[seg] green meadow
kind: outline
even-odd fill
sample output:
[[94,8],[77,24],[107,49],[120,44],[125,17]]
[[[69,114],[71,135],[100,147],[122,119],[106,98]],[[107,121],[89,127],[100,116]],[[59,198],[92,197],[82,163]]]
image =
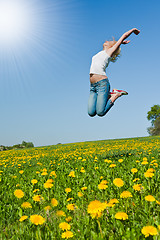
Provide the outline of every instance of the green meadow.
[[150,137],[109,140],[68,144],[63,144],[19,150],[0,151],[0,196],[1,200],[0,209],[0,239],[19,240],[37,239],[38,240],[57,240],[61,239],[86,240],[99,240],[103,239],[114,240],[122,240],[160,239],[160,162],[160,136],[158,137]]

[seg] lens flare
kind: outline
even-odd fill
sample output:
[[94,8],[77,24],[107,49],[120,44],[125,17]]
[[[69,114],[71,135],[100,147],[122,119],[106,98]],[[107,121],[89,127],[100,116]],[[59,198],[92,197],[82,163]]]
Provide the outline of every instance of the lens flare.
[[26,40],[32,32],[34,24],[34,19],[33,10],[31,6],[25,1],[21,0],[1,0],[0,3],[0,43],[1,47],[10,48],[20,44]]

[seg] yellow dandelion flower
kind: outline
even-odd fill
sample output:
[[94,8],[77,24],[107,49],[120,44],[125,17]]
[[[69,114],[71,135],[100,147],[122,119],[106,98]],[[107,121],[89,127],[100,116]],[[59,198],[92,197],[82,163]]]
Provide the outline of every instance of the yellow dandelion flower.
[[110,201],[108,202],[113,203],[118,203],[120,202],[116,199],[110,199]]
[[122,163],[123,161],[123,159],[119,159],[118,162]]
[[160,201],[156,200],[156,202],[159,206],[160,205]]
[[87,212],[91,215],[92,218],[99,218],[102,214],[103,210],[104,211],[106,207],[106,203],[103,203],[97,200],[94,200],[93,202],[92,200],[88,206]]
[[47,211],[51,210],[51,206],[47,205],[49,206],[44,207],[44,210]]
[[70,222],[72,219],[71,215],[70,217],[69,215],[65,220],[68,222]]
[[105,189],[104,190],[109,187],[105,184],[100,183],[98,186],[99,189],[101,190]]
[[66,230],[70,230],[71,228],[71,227],[67,222],[63,222],[59,224],[59,228],[63,230],[63,231]]
[[123,180],[120,178],[116,178],[115,180],[114,178],[113,184],[118,187],[122,187],[124,184]]
[[85,171],[83,167],[82,167],[80,171],[80,172],[85,173]]
[[35,189],[34,191],[33,189],[33,193],[38,192],[36,191],[41,191],[39,189]]
[[116,167],[116,164],[112,164],[108,167],[112,168]]
[[65,191],[67,193],[71,192],[72,191],[71,188],[66,188]]
[[145,200],[151,202],[156,201],[156,199],[151,195],[149,195],[145,197]]
[[115,218],[117,219],[124,220],[128,219],[128,215],[124,212],[119,212],[115,214]]
[[49,174],[46,172],[42,172],[41,175],[44,176]]
[[141,179],[138,178],[136,178],[132,181],[135,182],[139,180]]
[[24,174],[22,173],[25,171],[21,170],[19,172],[20,174]]
[[62,233],[61,237],[64,238],[68,239],[73,237],[73,235],[74,237],[73,232],[69,231],[66,231]]
[[57,176],[55,172],[56,171],[52,171],[50,174],[51,177],[53,175],[56,179]]
[[31,204],[28,202],[23,202],[21,205],[22,208],[32,208]]
[[147,178],[151,178],[155,175],[153,174],[155,173],[151,172],[146,171],[144,174],[145,177]]
[[145,188],[141,185],[143,184],[135,184],[133,187],[134,190],[136,191],[140,191],[144,189]]
[[31,182],[33,185],[37,183],[38,181],[36,179],[32,179]]
[[82,187],[81,190],[85,191],[87,188],[88,187]]
[[123,191],[120,195],[120,198],[126,198],[133,197],[131,193],[132,192],[127,191]]
[[69,198],[68,197],[67,202],[73,200],[73,198]]
[[75,171],[71,171],[69,174],[70,177],[75,177]]
[[113,161],[106,159],[105,158],[104,162],[111,163]]
[[78,197],[82,197],[84,195],[80,192],[78,192]]
[[58,205],[58,201],[54,198],[52,198],[51,201],[52,206],[54,207]]
[[40,215],[32,215],[30,216],[30,220],[33,224],[37,225],[41,225],[45,222],[45,218],[44,218]]
[[34,201],[39,202],[40,202],[42,198],[41,199],[41,195],[34,195],[33,198]]
[[67,207],[68,210],[73,211],[75,209],[75,205],[73,204],[68,204]]
[[153,235],[158,235],[158,232],[156,228],[152,226],[147,226],[143,227],[141,231],[144,236],[145,234],[145,237],[148,237],[150,235],[155,236]]
[[153,172],[156,171],[152,168],[150,168],[146,171],[149,172]]
[[145,165],[149,164],[148,163],[147,161],[144,161],[140,164]]
[[53,187],[53,184],[50,182],[45,182],[44,184],[44,188],[49,188]]
[[133,173],[135,173],[139,171],[135,168],[132,168],[131,171]]
[[18,189],[14,191],[14,195],[18,198],[23,198],[24,196],[24,192],[22,190]]
[[21,222],[27,219],[29,217],[25,215],[24,215],[18,220]]
[[59,209],[56,213],[56,215],[60,217],[63,216],[65,217],[66,215],[64,211],[60,210]]

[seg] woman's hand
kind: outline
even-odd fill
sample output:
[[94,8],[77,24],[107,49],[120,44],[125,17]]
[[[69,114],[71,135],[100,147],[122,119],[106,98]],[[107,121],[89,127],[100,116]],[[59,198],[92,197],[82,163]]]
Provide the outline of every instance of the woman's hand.
[[130,41],[131,40],[123,40],[121,44],[128,44]]
[[137,36],[140,32],[140,30],[139,30],[135,28],[134,27],[133,31]]

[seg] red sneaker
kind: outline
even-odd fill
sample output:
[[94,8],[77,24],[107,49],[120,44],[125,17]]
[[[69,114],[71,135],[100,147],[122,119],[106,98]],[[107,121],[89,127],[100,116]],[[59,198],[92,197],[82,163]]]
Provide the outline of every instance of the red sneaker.
[[128,95],[128,92],[127,92],[123,90],[121,90],[113,89],[112,93],[111,91],[110,94],[121,93],[123,95]]

